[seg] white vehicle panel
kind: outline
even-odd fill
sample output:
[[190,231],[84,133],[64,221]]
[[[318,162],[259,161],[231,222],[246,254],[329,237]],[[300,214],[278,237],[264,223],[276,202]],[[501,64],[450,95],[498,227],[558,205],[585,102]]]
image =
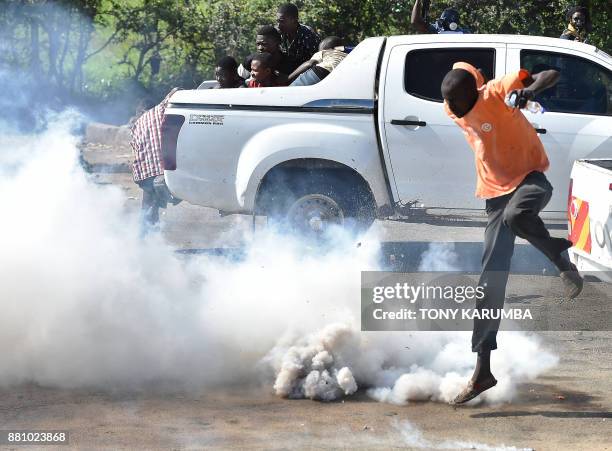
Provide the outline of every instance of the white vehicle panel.
[[[546,133],[539,135],[550,161],[550,166],[546,174],[554,188],[553,195],[546,209],[548,211],[566,211],[566,198],[573,162],[580,159],[612,157],[612,116],[547,111],[543,114],[535,114],[525,110],[523,112],[529,121],[538,129],[546,130]],[[581,58],[591,62],[605,70],[612,71],[612,65],[609,61],[605,61],[594,53],[591,46],[579,45],[574,48],[567,48],[555,42],[551,43],[547,42],[546,45],[536,45],[526,44],[522,45],[508,44],[508,71],[518,71],[521,67],[521,51],[539,52],[543,55],[559,55],[559,65],[563,66],[563,57],[569,55]],[[565,67],[561,67],[561,79],[555,89],[560,89],[559,87],[569,75],[563,73]],[[582,74],[573,74],[574,81]]]
[[[589,274],[612,284],[612,170],[603,168],[590,163],[591,159],[587,161],[578,161],[574,164],[571,175],[573,181],[572,186],[572,195],[569,216],[573,215],[575,227],[574,234],[574,246],[569,250],[572,261],[576,264],[579,271],[584,274]],[[572,234],[571,217],[570,218],[569,234]],[[588,222],[584,221],[588,216]]]
[[[385,150],[389,157],[398,197],[404,202],[417,200],[426,207],[463,208],[483,209],[483,202],[474,196],[476,176],[473,153],[466,140],[463,132],[445,113],[443,103],[415,96],[407,92],[404,84],[408,56],[413,52],[429,51],[433,52],[454,50],[459,54],[468,49],[493,53],[491,64],[495,74],[503,74],[505,70],[505,44],[457,43],[451,42],[437,42],[417,45],[397,45],[387,48],[387,63],[381,76],[384,81],[381,97],[383,101],[381,116],[381,128],[384,132],[386,146]],[[425,126],[395,125],[394,120],[413,120],[425,122]],[[429,77],[427,73],[422,73],[423,78]]]
[[311,158],[325,159],[343,164],[356,170],[368,183],[378,205],[390,204],[385,185],[377,147],[373,115],[349,114],[334,115],[334,122],[330,123],[329,113],[270,112],[223,110],[201,110],[196,114],[223,116],[223,125],[189,124],[189,119],[194,113],[189,110],[173,109],[171,114],[184,114],[187,118],[179,136],[177,148],[177,170],[165,172],[168,187],[176,196],[194,204],[210,206],[228,212],[251,212],[258,186],[264,175],[276,165],[289,160]]

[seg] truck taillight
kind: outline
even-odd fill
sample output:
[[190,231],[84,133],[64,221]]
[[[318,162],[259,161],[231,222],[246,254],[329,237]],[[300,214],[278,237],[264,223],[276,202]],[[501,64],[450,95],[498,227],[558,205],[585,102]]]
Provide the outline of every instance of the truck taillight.
[[572,198],[573,184],[573,180],[574,179],[570,178],[569,185],[568,193],[567,206],[568,231],[568,240],[571,235],[572,229],[572,220],[571,216],[572,212]]
[[180,130],[185,120],[184,116],[180,115],[166,114],[164,118],[161,131],[161,138],[162,144],[161,149],[163,166],[165,170],[176,170],[177,164],[176,157],[177,141]]

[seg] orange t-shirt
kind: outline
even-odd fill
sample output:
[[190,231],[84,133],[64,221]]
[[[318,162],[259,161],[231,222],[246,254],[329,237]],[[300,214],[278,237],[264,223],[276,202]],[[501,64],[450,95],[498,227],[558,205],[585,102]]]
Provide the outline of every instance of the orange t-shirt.
[[483,85],[481,75],[477,69],[466,63],[457,63],[452,67],[467,70],[476,77],[479,96],[473,108],[462,118],[457,118],[450,110],[446,102],[444,104],[446,113],[462,128],[468,142],[474,151],[477,175],[476,196],[485,199],[497,197],[513,191],[531,171],[545,171],[549,166],[549,161],[539,138],[534,128],[519,109],[509,108],[505,103],[506,95],[516,89],[522,89],[524,86],[522,81],[528,73],[522,70],[490,81]]

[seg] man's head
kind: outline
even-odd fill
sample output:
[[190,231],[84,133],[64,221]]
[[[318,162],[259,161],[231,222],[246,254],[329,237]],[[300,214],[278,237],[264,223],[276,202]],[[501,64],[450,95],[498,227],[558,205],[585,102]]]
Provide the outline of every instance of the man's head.
[[271,79],[273,73],[272,60],[272,55],[268,53],[261,53],[253,56],[250,66],[251,68],[251,74],[252,78],[259,82],[265,82]]
[[447,103],[451,111],[458,117],[462,117],[470,111],[478,98],[477,82],[473,74],[464,69],[454,69],[447,73],[442,82],[441,87],[441,92],[442,96]]
[[279,51],[279,47],[281,39],[280,33],[271,25],[266,25],[261,27],[257,30],[256,43],[258,53],[268,53],[273,54]]
[[220,59],[217,63],[215,70],[215,77],[221,88],[232,88],[236,86],[240,80],[237,71],[238,65],[236,61],[233,57],[229,56],[225,56]]
[[588,9],[584,7],[576,6],[569,10],[568,14],[568,18],[573,27],[579,30],[588,29],[589,20],[588,13]]
[[442,13],[439,19],[437,20],[438,26],[446,31],[456,31],[459,27],[459,13],[455,9],[451,8],[446,8]]
[[321,41],[319,45],[319,49],[320,51],[325,50],[329,50],[343,45],[342,41],[339,37],[335,36],[330,36],[325,38]]
[[299,25],[298,16],[298,9],[296,5],[292,3],[285,3],[278,8],[277,13],[277,21],[280,32],[286,35],[288,34],[291,35],[296,33]]

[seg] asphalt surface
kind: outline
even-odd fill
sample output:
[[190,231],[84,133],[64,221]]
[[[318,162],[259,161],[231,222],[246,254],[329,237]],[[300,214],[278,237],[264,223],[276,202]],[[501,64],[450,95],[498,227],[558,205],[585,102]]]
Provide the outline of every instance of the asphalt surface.
[[[70,432],[70,445],[44,449],[352,449],[496,449],[502,446],[543,450],[612,450],[612,331],[580,331],[577,325],[587,323],[610,328],[610,304],[603,300],[612,290],[609,286],[593,282],[588,284],[588,295],[573,304],[559,304],[555,294],[532,296],[534,292],[542,293],[542,279],[554,280],[554,270],[543,257],[519,239],[513,265],[518,282],[509,294],[509,302],[539,306],[561,321],[555,332],[535,332],[560,359],[560,364],[530,383],[520,385],[513,402],[501,405],[455,408],[441,403],[423,402],[399,406],[374,401],[362,392],[339,402],[324,403],[307,400],[286,400],[273,395],[270,384],[256,385],[222,386],[211,390],[185,393],[143,389],[137,392],[73,390],[28,385],[0,388],[0,429],[66,430]],[[415,269],[415,258],[432,242],[452,242],[464,265],[478,271],[483,225],[479,219],[462,223],[433,219],[426,222],[377,221],[383,241],[382,260],[391,269],[409,271]],[[162,233],[187,259],[192,254],[240,251],[244,237],[252,226],[251,218],[243,216],[220,217],[216,211],[183,203],[165,211],[162,217]],[[84,157],[94,164],[92,178],[95,183],[120,185],[126,192],[127,208],[139,209],[140,193],[126,171],[129,154],[93,146],[86,150]],[[414,433],[406,435],[406,420],[423,434],[416,442]],[[561,223],[550,223],[554,234],[562,236],[566,233]],[[559,319],[572,317],[574,322],[569,326]],[[9,449],[26,449],[30,446],[15,446]],[[256,227],[265,227],[260,219]]]

